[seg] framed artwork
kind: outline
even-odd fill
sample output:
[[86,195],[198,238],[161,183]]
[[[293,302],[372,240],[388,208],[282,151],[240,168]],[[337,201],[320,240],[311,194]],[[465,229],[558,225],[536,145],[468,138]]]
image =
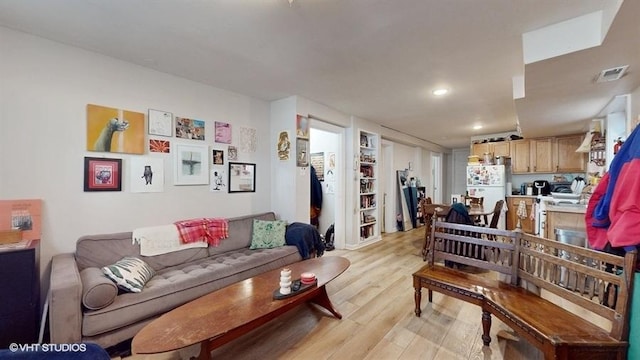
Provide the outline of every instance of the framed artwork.
[[148,134],[162,136],[171,137],[173,133],[172,129],[173,119],[173,114],[169,112],[162,111],[158,110],[150,109],[148,111]]
[[256,164],[249,163],[229,162],[229,174],[228,189],[229,193],[244,192],[255,192],[256,170]]
[[145,142],[144,113],[133,112],[121,109],[105,107],[99,105],[87,104],[87,130],[86,143],[88,151],[121,153],[136,154],[144,154],[145,150]]
[[212,150],[212,154],[213,164],[216,165],[223,165],[224,163],[224,151],[222,150],[214,150],[216,149]]
[[84,157],[84,192],[103,191],[121,191],[122,175],[122,159]]
[[237,153],[238,155],[237,147],[235,146],[229,146],[228,149],[228,160],[237,160]]
[[166,153],[170,153],[170,141],[166,140],[150,139],[149,142],[149,151],[152,152]]
[[291,144],[289,138],[289,133],[286,131],[282,131],[279,133],[277,147],[278,156],[279,160],[289,160]]
[[226,170],[221,166],[213,166],[210,172],[210,191],[216,193],[221,193],[226,190],[227,185],[227,181]]
[[164,192],[164,159],[161,157],[141,156],[143,157],[132,157],[129,161],[129,165],[130,190],[132,193],[155,192]]
[[240,141],[241,143],[240,148],[241,152],[248,153],[256,153],[257,134],[257,130],[253,128],[241,127],[240,130]]
[[309,120],[308,118],[301,115],[297,115],[296,122],[296,136],[299,138],[303,138],[308,139],[309,137]]
[[205,123],[203,120],[199,120],[186,118],[176,117],[176,137],[185,139],[200,140],[205,141]]
[[309,146],[309,139],[297,138],[296,141],[296,167],[309,167],[309,154],[308,150]]
[[219,122],[215,121],[215,142],[220,143],[231,144],[232,142],[232,136],[231,125],[227,123]]
[[319,181],[324,181],[324,152],[316,152],[318,153],[314,153],[310,154],[310,161],[316,172],[317,177]]
[[178,144],[174,144],[174,185],[205,185],[209,183],[209,169],[208,146],[204,145]]

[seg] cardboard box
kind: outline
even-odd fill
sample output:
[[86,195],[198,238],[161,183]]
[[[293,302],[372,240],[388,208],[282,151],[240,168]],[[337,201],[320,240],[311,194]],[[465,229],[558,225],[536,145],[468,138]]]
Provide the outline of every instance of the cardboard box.
[[22,231],[18,230],[0,230],[0,244],[18,243],[18,242],[22,241]]

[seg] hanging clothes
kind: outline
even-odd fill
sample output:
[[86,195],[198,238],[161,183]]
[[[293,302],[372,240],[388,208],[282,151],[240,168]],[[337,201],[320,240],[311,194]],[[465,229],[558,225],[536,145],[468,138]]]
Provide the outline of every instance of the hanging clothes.
[[[609,170],[598,185],[590,200],[585,218],[589,244],[600,249],[605,239],[613,248],[640,245],[640,127],[636,127],[629,137],[624,143],[612,161]],[[606,236],[604,240],[602,231],[606,231]]]
[[323,199],[322,185],[317,176],[316,171],[313,165],[310,166],[311,171],[310,176],[310,193],[311,197],[310,206],[310,223],[315,226],[319,228],[319,217],[321,212]]

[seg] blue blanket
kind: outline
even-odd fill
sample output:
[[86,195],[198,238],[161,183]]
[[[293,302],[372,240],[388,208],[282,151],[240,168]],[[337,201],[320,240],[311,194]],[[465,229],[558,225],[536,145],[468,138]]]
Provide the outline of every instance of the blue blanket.
[[314,250],[317,258],[323,255],[325,248],[318,231],[315,227],[309,224],[297,222],[295,222],[288,225],[285,234],[285,240],[287,245],[293,245],[297,247],[299,252],[303,259],[309,259]]

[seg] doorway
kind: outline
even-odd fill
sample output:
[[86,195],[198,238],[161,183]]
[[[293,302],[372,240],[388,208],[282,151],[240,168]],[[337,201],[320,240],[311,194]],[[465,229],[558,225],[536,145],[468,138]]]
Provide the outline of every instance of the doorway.
[[442,203],[442,154],[438,153],[431,153],[431,170],[433,186],[432,193],[432,199],[434,203]]
[[324,235],[328,229],[333,223],[334,227],[334,245],[337,250],[346,248],[345,197],[345,182],[346,178],[344,161],[345,145],[345,129],[310,117],[310,155],[311,163],[315,168],[322,186],[323,199],[321,212],[319,218],[319,232]]

